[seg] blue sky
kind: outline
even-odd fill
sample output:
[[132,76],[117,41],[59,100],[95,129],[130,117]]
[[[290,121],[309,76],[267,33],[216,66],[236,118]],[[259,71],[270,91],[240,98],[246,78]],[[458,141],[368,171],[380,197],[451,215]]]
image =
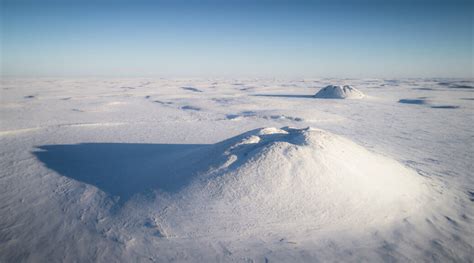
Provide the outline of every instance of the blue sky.
[[473,1],[441,0],[393,0],[365,1],[361,0],[307,1],[156,1],[66,0],[60,1],[2,0],[1,13],[1,72],[3,76],[108,76],[119,77],[154,76],[206,77],[385,77],[473,77]]

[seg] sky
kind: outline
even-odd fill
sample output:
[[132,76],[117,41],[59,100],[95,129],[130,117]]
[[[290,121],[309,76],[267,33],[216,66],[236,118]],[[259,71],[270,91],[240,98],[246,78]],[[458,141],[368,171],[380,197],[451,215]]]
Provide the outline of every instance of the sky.
[[473,77],[473,31],[474,0],[406,0],[260,1],[233,0],[205,1],[83,0],[0,0],[1,24],[0,38],[1,77],[73,77],[77,76],[142,77],[168,76],[181,77],[313,77],[369,78],[374,77],[394,78],[401,77]]

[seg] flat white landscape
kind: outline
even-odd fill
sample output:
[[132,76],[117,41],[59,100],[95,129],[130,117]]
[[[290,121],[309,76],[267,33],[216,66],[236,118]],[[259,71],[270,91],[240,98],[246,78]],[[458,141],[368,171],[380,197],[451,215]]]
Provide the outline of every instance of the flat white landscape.
[[[474,257],[474,80],[470,79],[203,79],[152,78],[148,79],[12,79],[1,79],[0,103],[0,262],[328,262],[396,262],[472,262]],[[349,85],[357,89],[357,99],[314,98],[316,92],[329,85]]]

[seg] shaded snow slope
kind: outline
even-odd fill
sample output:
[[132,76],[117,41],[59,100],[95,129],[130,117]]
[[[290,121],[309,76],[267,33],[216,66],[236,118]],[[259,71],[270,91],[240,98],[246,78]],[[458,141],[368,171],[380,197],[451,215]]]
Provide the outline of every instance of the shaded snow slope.
[[343,99],[359,99],[364,97],[365,95],[360,91],[351,86],[347,85],[342,86],[338,85],[329,85],[324,88],[323,88],[315,94],[316,99],[317,98],[322,98]]

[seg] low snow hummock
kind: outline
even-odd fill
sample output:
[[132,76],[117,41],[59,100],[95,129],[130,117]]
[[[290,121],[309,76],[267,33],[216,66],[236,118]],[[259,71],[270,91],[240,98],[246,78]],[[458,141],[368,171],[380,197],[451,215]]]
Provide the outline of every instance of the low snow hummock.
[[341,99],[359,99],[364,97],[365,95],[360,91],[351,86],[347,85],[342,86],[338,85],[329,85],[319,90],[315,95],[316,98],[320,98]]

